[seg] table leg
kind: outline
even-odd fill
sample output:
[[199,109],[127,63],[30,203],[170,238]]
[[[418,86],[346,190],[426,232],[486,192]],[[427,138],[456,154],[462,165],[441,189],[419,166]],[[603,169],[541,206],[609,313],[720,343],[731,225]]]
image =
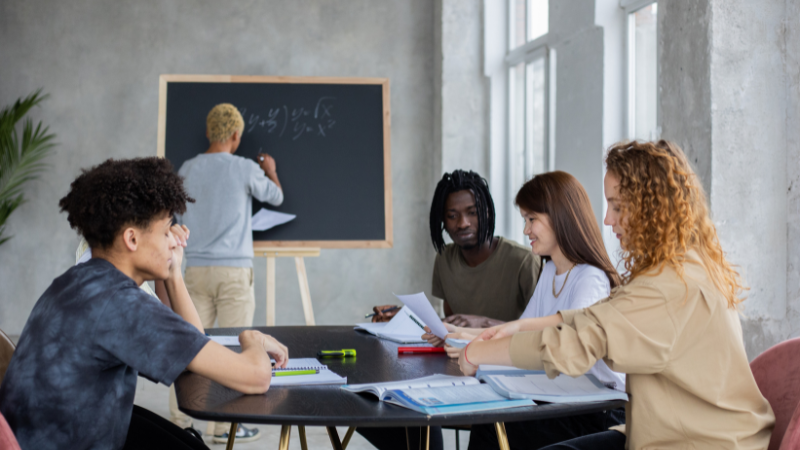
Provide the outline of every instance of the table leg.
[[339,437],[338,432],[334,426],[327,426],[326,429],[330,438],[332,446],[334,450],[343,450],[342,444]]
[[276,258],[273,256],[269,256],[265,259],[267,260],[266,277],[266,322],[267,326],[275,326],[276,316],[275,318],[276,286]]
[[351,426],[346,433],[344,438],[342,442],[342,446],[343,450],[346,449],[347,445],[348,445],[350,440],[356,429],[356,427],[355,426]]
[[[418,447],[414,447],[423,450],[429,450],[430,446],[430,426],[426,427],[420,427],[420,439],[418,443]],[[405,428],[407,447],[408,450],[411,450],[409,434],[408,433],[408,427]]]
[[289,448],[291,425],[282,425],[281,430],[280,441],[279,446],[279,450],[288,450]]
[[306,325],[311,326],[315,325],[315,321],[313,311],[313,307],[311,301],[307,275],[303,257],[295,257],[295,261],[299,284],[301,299],[305,317]]
[[305,426],[302,425],[298,425],[299,436],[300,438],[301,450],[308,450],[308,449],[305,430]]
[[499,446],[501,450],[510,450],[510,448],[505,428],[503,421],[495,423]]
[[238,424],[236,423],[231,423],[231,427],[228,434],[229,434],[228,441],[226,445],[226,450],[232,450],[234,446],[234,444],[236,432],[238,428]]

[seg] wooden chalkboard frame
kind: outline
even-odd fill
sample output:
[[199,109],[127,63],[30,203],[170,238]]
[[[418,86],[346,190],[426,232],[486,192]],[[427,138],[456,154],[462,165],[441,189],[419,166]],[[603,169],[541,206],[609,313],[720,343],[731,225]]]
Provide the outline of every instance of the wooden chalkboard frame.
[[383,114],[383,140],[385,228],[384,240],[300,241],[254,241],[254,249],[258,250],[267,247],[300,247],[345,249],[352,248],[393,248],[391,162],[391,139],[390,86],[388,78],[334,77],[261,76],[161,74],[159,78],[159,95],[157,153],[158,157],[165,157],[167,106],[167,91],[169,83],[191,82],[214,83],[256,83],[327,84],[369,84],[382,86]]

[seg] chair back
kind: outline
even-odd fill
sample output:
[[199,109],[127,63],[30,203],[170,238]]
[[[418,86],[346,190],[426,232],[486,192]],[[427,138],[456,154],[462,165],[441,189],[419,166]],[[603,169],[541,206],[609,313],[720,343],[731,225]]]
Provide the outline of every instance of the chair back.
[[800,401],[800,356],[800,338],[794,338],[780,343],[768,349],[752,361],[750,366],[757,384],[761,392],[769,402],[775,415],[776,420],[768,450],[779,450],[783,438]]
[[13,354],[15,350],[15,345],[11,339],[0,329],[0,382],[1,384],[9,364],[11,360]]
[[0,412],[0,449],[9,450],[21,450],[21,449],[10,427],[2,414]]
[[800,449],[800,404],[795,411],[790,421],[781,443],[780,450],[795,450]]

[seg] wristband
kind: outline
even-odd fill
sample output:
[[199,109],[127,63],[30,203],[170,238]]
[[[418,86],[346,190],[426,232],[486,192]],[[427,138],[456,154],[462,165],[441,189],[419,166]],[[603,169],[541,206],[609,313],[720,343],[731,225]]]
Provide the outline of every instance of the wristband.
[[467,357],[467,353],[469,345],[472,345],[470,344],[474,341],[470,341],[464,348],[464,358],[466,362],[474,367],[479,367],[469,361]]

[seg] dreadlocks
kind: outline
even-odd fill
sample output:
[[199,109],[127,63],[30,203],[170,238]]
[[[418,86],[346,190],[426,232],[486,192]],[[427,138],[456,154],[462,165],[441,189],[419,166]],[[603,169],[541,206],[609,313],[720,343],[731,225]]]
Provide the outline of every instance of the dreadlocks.
[[437,253],[442,253],[445,245],[442,235],[444,227],[444,213],[447,197],[452,193],[465,190],[470,191],[474,196],[478,219],[478,244],[492,240],[494,235],[495,221],[495,209],[487,181],[478,174],[471,171],[456,170],[451,173],[445,173],[436,188],[433,199],[430,212],[430,229],[432,241]]

